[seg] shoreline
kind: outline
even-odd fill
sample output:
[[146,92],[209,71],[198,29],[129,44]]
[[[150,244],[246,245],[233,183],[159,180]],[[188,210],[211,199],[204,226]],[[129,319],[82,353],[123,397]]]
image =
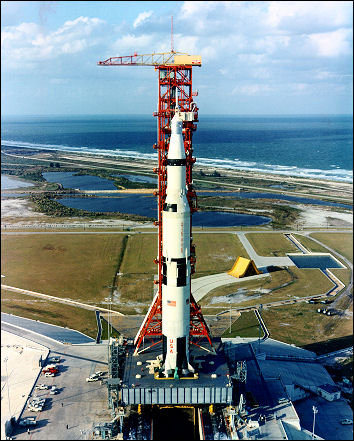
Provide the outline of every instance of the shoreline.
[[[205,191],[212,192],[237,192],[241,191],[271,193],[301,197],[319,199],[352,205],[353,187],[351,183],[339,181],[280,175],[273,173],[265,173],[227,169],[200,165],[197,162],[193,168],[193,179],[197,194]],[[19,165],[27,160],[36,165],[49,168],[50,163],[59,162],[61,167],[49,170],[55,172],[67,171],[71,169],[90,171],[91,169],[96,171],[105,170],[111,174],[115,173],[138,174],[158,178],[153,170],[157,165],[156,161],[143,158],[130,159],[96,154],[88,155],[64,152],[60,150],[50,151],[45,151],[38,149],[24,149],[17,152],[14,147],[11,152],[3,152],[10,162],[15,162]],[[347,228],[352,226],[352,209],[343,208],[333,209],[326,206],[320,207],[311,205],[305,206],[300,203],[296,204],[289,202],[281,201],[273,202],[278,205],[298,206],[302,212],[298,221],[303,227],[310,226],[335,226]],[[21,219],[31,218],[32,222],[36,219],[41,223],[51,217],[34,211],[34,205],[28,201],[15,199],[2,197],[2,221],[7,224],[11,217],[15,223]],[[43,182],[34,182],[35,187],[21,189],[21,188],[7,190],[2,189],[1,193],[40,193],[47,190],[42,187]],[[110,191],[119,194],[139,193],[152,194],[156,189],[126,189]],[[259,214],[254,206],[246,210],[250,214]],[[24,180],[16,175],[7,175],[5,169],[3,174],[18,180]],[[91,190],[84,190],[80,194],[90,194]],[[96,219],[95,223],[110,224]],[[128,220],[118,222],[127,225]],[[100,196],[105,196],[103,190]]]
[[[121,163],[125,165],[135,165],[136,167],[147,166],[152,170],[157,164],[157,158],[138,157],[139,152],[135,152],[137,156],[127,156],[118,154],[93,152],[89,151],[82,152],[78,152],[74,150],[64,149],[30,147],[18,145],[12,145],[0,144],[7,149],[24,149],[29,151],[36,152],[37,156],[48,156],[57,155],[64,159],[71,160],[79,159],[89,163],[94,162],[98,159],[100,162],[108,165],[113,163],[117,165]],[[208,170],[215,170],[226,173],[250,176],[251,175],[260,176],[264,179],[279,180],[287,179],[294,182],[298,181],[302,183],[307,182],[316,182],[325,184],[330,182],[335,183],[353,185],[353,177],[349,180],[308,176],[303,176],[295,174],[291,174],[291,170],[293,166],[281,166],[277,165],[273,166],[285,168],[283,172],[271,171],[240,167],[240,168],[217,164],[218,159],[212,159],[199,157],[199,164],[198,157],[194,167],[196,171],[197,169]],[[2,151],[3,154],[16,157],[16,156],[23,157],[28,155],[16,155],[7,153]],[[205,161],[215,161],[216,163],[208,165],[200,162]],[[329,172],[332,170],[323,170],[323,172]],[[151,152],[151,157],[155,154]],[[288,167],[290,170],[284,171]],[[299,170],[308,170],[304,169],[299,168]],[[308,169],[309,172],[314,169]],[[345,171],[350,173],[350,170]]]

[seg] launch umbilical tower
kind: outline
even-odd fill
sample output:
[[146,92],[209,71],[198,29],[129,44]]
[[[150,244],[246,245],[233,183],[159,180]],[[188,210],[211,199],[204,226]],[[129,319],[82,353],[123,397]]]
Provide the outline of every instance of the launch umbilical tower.
[[[157,292],[134,341],[136,355],[157,344],[162,342],[162,290],[164,273],[163,250],[164,225],[163,218],[164,205],[166,200],[168,155],[171,136],[171,122],[178,108],[179,117],[182,124],[183,144],[185,156],[186,182],[186,194],[190,211],[190,224],[192,218],[191,214],[197,210],[197,200],[195,190],[193,186],[192,169],[194,163],[192,138],[198,121],[198,107],[192,98],[198,94],[192,91],[192,72],[193,66],[201,66],[201,57],[173,51],[166,53],[142,55],[135,54],[131,56],[110,58],[97,64],[101,66],[154,66],[158,74],[158,108],[154,115],[158,120],[158,126],[157,143],[153,146],[158,152],[158,166],[154,171],[158,177],[158,190],[154,193],[158,202],[158,218],[155,224],[158,228],[158,254],[155,262],[158,267],[158,276],[154,283],[157,285]],[[209,330],[204,320],[199,306],[190,292],[190,313],[189,342],[199,346],[204,338],[208,340],[210,348],[205,350],[214,351],[212,344]],[[195,265],[196,259],[191,227],[190,231],[190,264],[191,274],[195,273]],[[140,348],[144,340],[144,347]]]

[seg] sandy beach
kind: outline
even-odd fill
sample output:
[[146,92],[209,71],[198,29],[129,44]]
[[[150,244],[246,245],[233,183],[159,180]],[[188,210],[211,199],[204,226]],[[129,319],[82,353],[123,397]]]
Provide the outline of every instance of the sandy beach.
[[[259,192],[268,192],[320,199],[325,198],[330,198],[334,201],[352,205],[353,188],[352,183],[344,182],[323,180],[248,171],[200,166],[196,163],[194,170],[198,172],[202,171],[208,178],[203,183],[219,184],[222,191],[238,191],[243,190]],[[143,159],[128,160],[123,158],[98,155],[83,155],[57,151],[55,154],[57,159],[63,160],[63,166],[69,167],[92,169],[106,168],[108,170],[117,170],[132,173],[144,173],[153,176],[152,173],[157,161]],[[304,228],[353,227],[353,222],[352,210],[330,208],[326,206],[306,205],[299,203],[288,202],[287,205],[300,209],[301,213],[294,227]],[[31,224],[53,222],[49,216],[36,212],[32,203],[25,199],[7,197],[1,200],[1,211],[2,223],[21,224],[31,222]],[[70,219],[66,218],[59,223],[87,224],[117,227],[137,226],[139,222],[116,219],[88,220],[76,217]],[[151,194],[157,190],[151,189],[125,189],[121,190],[110,190],[109,193],[124,194],[134,193]],[[52,153],[37,152],[32,157],[38,158],[44,165],[53,160]],[[249,184],[234,184],[229,180],[233,178],[243,178],[248,180]],[[220,181],[212,175],[217,170],[222,177]],[[107,190],[95,190],[94,193],[106,194]],[[80,193],[89,194],[94,190],[81,190]],[[248,213],[259,214],[256,208]],[[23,193],[28,193],[31,189],[22,189]],[[10,194],[17,190],[4,190]],[[264,182],[265,186],[260,186],[260,182]],[[197,189],[199,183],[196,178]],[[296,190],[290,189],[295,186]],[[38,192],[44,191],[39,188]],[[204,190],[200,190],[201,195]],[[12,154],[11,156],[20,156]]]

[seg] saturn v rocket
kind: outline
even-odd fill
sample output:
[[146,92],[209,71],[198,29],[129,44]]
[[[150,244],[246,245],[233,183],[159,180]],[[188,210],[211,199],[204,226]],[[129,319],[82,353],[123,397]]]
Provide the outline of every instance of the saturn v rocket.
[[191,286],[190,238],[191,218],[190,208],[186,194],[186,157],[183,140],[182,129],[182,119],[177,107],[176,112],[171,122],[171,134],[167,160],[167,178],[166,197],[162,213],[163,227],[163,242],[162,246],[163,262],[162,307],[163,360],[163,370],[165,377],[177,376],[178,372],[187,375],[194,370],[189,361],[190,298]]

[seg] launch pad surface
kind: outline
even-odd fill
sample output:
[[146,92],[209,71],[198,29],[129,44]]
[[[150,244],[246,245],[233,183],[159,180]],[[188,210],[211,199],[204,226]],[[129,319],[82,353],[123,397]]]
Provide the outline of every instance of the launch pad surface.
[[198,376],[183,379],[165,378],[155,378],[154,369],[150,367],[162,353],[162,345],[157,345],[138,355],[133,357],[135,347],[127,344],[124,373],[121,386],[121,398],[124,405],[181,404],[229,404],[232,399],[232,384],[229,377],[229,370],[220,339],[213,339],[213,345],[216,351],[214,354],[194,345],[191,345],[191,362]]

